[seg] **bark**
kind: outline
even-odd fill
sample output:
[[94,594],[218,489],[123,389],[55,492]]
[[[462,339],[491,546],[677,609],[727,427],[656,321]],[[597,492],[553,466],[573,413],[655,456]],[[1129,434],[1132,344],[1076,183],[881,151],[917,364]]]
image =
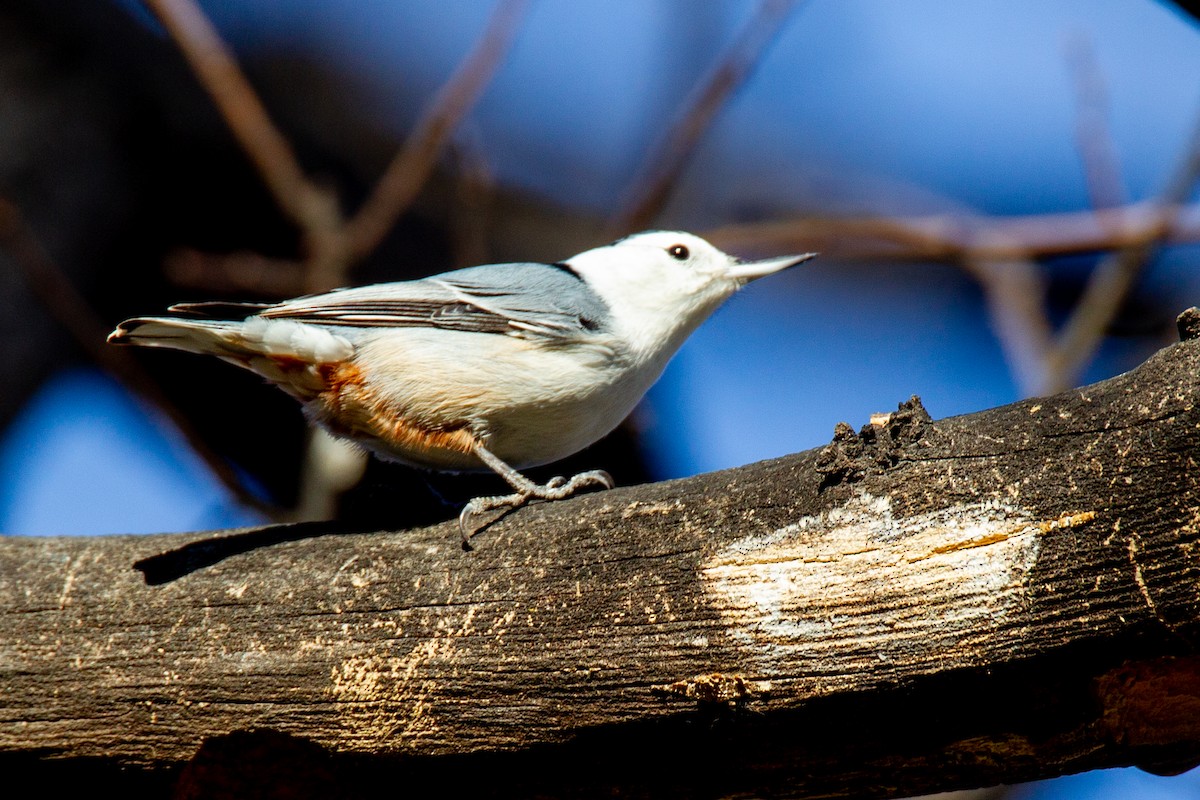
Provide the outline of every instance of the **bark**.
[[332,523],[164,536],[0,540],[0,764],[54,784],[106,782],[150,795],[247,796],[266,786],[278,796],[351,796],[432,790],[453,795],[892,796],[1013,782],[1121,764],[1169,773],[1200,762],[1200,546],[1200,487],[1195,479],[1200,447],[1200,345],[1196,315],[1184,317],[1184,340],[1121,377],[1058,395],[931,423],[916,399],[858,433],[842,424],[828,447],[696,478],[614,490],[520,510],[489,528],[463,553],[453,524],[400,532],[357,531]]

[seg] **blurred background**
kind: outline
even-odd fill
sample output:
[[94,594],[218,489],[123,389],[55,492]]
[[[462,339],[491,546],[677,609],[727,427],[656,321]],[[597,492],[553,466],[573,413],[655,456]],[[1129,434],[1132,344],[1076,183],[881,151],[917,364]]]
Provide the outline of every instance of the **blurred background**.
[[[0,532],[11,535],[81,535],[195,530],[337,515],[401,527],[452,518],[466,498],[502,489],[491,476],[438,477],[371,461],[310,434],[292,400],[231,366],[185,354],[107,349],[102,339],[118,321],[188,299],[278,299],[341,285],[411,278],[481,262],[561,259],[636,229],[691,229],[740,256],[821,250],[811,265],[755,283],[693,336],[628,423],[592,449],[534,477],[604,467],[623,485],[729,467],[823,445],[840,419],[858,427],[916,393],[937,419],[1105,378],[1129,369],[1175,338],[1174,316],[1200,299],[1200,210],[1192,206],[1200,163],[1200,35],[1191,5],[1145,0],[972,2],[836,0],[692,3],[681,0],[400,2],[363,4],[344,0],[203,0],[200,7],[158,0],[7,0],[0,9],[0,438]],[[1200,774],[1162,779],[1132,770],[1091,774],[986,793],[1011,798],[1198,797]]]

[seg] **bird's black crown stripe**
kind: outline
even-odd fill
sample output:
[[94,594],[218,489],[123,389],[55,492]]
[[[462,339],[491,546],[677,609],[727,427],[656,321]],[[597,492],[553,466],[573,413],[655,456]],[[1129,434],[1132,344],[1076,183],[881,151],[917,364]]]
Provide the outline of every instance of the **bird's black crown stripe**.
[[564,262],[554,262],[546,265],[566,273],[570,275],[578,280],[583,281],[583,277],[572,267],[568,264]]

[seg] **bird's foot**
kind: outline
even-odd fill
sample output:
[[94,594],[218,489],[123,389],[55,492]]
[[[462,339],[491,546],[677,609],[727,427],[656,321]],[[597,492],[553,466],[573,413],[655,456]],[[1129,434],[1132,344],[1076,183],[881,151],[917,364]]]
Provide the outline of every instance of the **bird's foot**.
[[[477,533],[512,512],[532,502],[560,500],[568,498],[581,489],[593,486],[605,489],[612,489],[616,483],[606,471],[596,470],[577,474],[568,480],[561,476],[556,476],[543,485],[530,482],[519,491],[507,495],[487,496],[472,499],[464,507],[460,514],[459,521],[463,550],[471,551],[470,539]],[[474,524],[474,517],[501,510],[499,515],[480,524]]]
[[563,499],[572,495],[580,489],[591,486],[595,486],[605,489],[610,489],[614,487],[615,483],[609,474],[602,470],[594,470],[577,474],[568,480],[561,476],[552,477],[546,484],[536,487],[538,491],[532,494],[531,499],[546,500],[554,500]]

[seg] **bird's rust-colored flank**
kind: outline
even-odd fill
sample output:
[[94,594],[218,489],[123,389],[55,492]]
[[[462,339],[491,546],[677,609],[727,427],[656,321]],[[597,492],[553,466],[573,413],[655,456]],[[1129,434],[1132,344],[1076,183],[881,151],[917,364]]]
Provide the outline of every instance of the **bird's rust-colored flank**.
[[330,396],[327,401],[335,403],[345,393],[365,392],[365,377],[361,369],[350,361],[318,364],[317,370],[325,387],[324,393]]
[[392,408],[370,388],[361,369],[351,362],[318,364],[317,371],[325,388],[316,397],[320,418],[334,432],[357,438],[373,439],[400,453],[422,454],[440,450],[461,454],[472,454],[476,440],[466,425],[432,428],[420,425],[406,418],[400,409]]

